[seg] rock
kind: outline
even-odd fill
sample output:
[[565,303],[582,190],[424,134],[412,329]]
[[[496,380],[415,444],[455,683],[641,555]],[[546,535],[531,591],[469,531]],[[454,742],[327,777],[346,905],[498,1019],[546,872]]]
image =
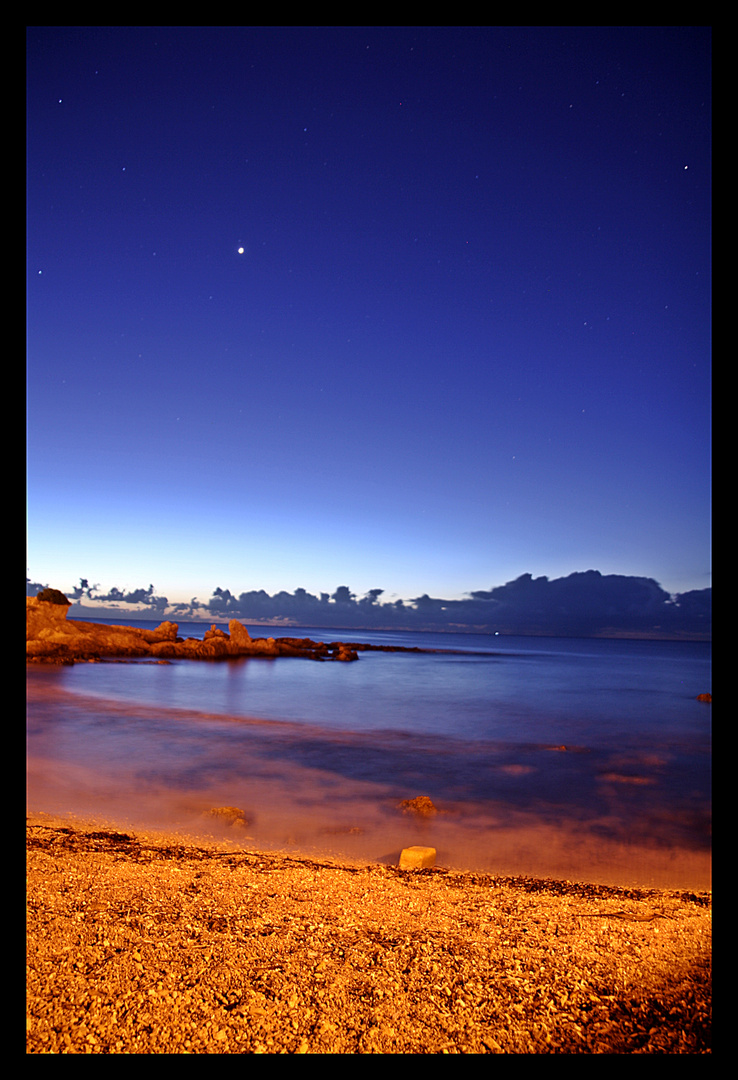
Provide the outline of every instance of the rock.
[[167,621],[160,623],[153,631],[143,630],[140,631],[142,637],[147,643],[152,644],[164,641],[169,641],[174,642],[177,640],[178,628],[178,624]]
[[150,658],[160,661],[175,659],[213,660],[252,656],[271,657],[301,657],[307,659],[349,661],[359,659],[355,646],[336,643],[329,646],[306,639],[253,639],[244,625],[236,620],[230,620],[228,634],[212,625],[201,640],[196,638],[182,639],[178,637],[178,624],[164,621],[153,630],[127,626],[95,623],[66,619],[70,604],[64,595],[56,590],[44,590],[49,598],[27,597],[27,661],[68,663],[80,660],[95,660],[103,657]]
[[281,649],[278,645],[274,638],[260,639],[253,639],[249,638],[248,644],[245,648],[245,654],[250,655],[275,656],[282,655],[291,655],[288,649]]
[[358,659],[358,653],[348,645],[340,644],[334,655],[335,660],[343,662],[350,662]]
[[218,807],[204,812],[203,817],[212,818],[229,827],[236,828],[244,828],[250,823],[241,809],[233,807]]
[[46,629],[57,630],[62,629],[66,621],[68,609],[70,604],[67,599],[65,604],[40,600],[38,596],[26,598],[27,640],[37,638],[42,630]]
[[231,642],[234,646],[241,647],[247,647],[251,644],[252,640],[248,630],[242,623],[237,620],[231,620],[229,623],[229,631]]
[[51,588],[45,588],[38,593],[36,597],[37,601],[45,602],[60,606],[69,606],[70,602],[66,596],[59,590]]
[[412,846],[401,851],[399,862],[400,869],[421,869],[435,866],[436,854],[436,849],[430,847]]
[[224,634],[208,637],[207,631],[204,638],[201,642],[197,639],[187,639],[190,652],[194,658],[211,659],[226,657],[231,655],[231,645],[228,636]]
[[159,641],[151,644],[150,649],[151,656],[157,659],[161,662],[176,658],[180,647],[180,643],[169,641]]
[[397,806],[404,814],[411,814],[415,816],[425,818],[433,816],[439,812],[429,797],[425,796],[415,798],[401,801]]
[[27,661],[64,665],[74,665],[76,657],[67,645],[40,640],[27,641]]

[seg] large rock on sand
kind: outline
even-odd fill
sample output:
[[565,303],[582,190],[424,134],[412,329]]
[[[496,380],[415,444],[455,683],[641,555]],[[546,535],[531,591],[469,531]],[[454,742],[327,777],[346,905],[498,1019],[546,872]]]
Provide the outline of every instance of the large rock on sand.
[[434,867],[436,859],[436,849],[431,847],[419,846],[412,846],[402,850],[400,855],[399,864],[399,869],[422,869]]

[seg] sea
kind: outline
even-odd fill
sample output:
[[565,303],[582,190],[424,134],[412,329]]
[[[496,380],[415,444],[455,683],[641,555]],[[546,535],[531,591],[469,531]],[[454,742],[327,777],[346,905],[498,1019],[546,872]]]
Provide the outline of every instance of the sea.
[[[711,706],[696,699],[711,689],[711,644],[707,642],[566,638],[250,626],[252,637],[307,637],[317,641],[351,641],[423,651],[361,652],[356,662],[320,662],[298,658],[244,658],[215,661],[106,661],[65,666],[27,665],[27,804],[31,813],[70,815],[127,828],[153,829],[249,850],[278,850],[315,858],[396,863],[404,846],[433,846],[439,867],[489,875],[582,880],[632,887],[703,890],[711,889]],[[406,804],[417,797],[430,798],[436,813],[419,817]],[[211,624],[181,623],[179,636],[201,638]],[[241,824],[210,812],[225,806],[240,811]],[[152,628],[152,623],[126,619],[127,624]]]

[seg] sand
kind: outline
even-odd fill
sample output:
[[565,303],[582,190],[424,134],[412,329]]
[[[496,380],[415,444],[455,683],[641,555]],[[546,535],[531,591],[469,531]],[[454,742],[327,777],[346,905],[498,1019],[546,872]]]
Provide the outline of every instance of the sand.
[[27,1053],[709,1053],[711,1049],[711,892],[627,888],[558,880],[465,873],[441,867],[406,871],[392,865],[253,850],[233,840],[204,842],[182,835],[126,830],[109,822],[31,814],[27,823]]

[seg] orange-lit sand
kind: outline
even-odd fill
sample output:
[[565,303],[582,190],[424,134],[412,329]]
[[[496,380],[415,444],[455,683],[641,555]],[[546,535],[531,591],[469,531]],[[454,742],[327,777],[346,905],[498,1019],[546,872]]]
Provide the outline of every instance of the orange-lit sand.
[[259,851],[246,843],[188,843],[170,834],[119,831],[109,823],[31,815],[28,830],[27,1051],[37,1053],[710,1053],[711,979],[710,899],[709,894],[611,888],[589,884],[457,873],[441,868],[408,871],[358,860],[335,860]]

